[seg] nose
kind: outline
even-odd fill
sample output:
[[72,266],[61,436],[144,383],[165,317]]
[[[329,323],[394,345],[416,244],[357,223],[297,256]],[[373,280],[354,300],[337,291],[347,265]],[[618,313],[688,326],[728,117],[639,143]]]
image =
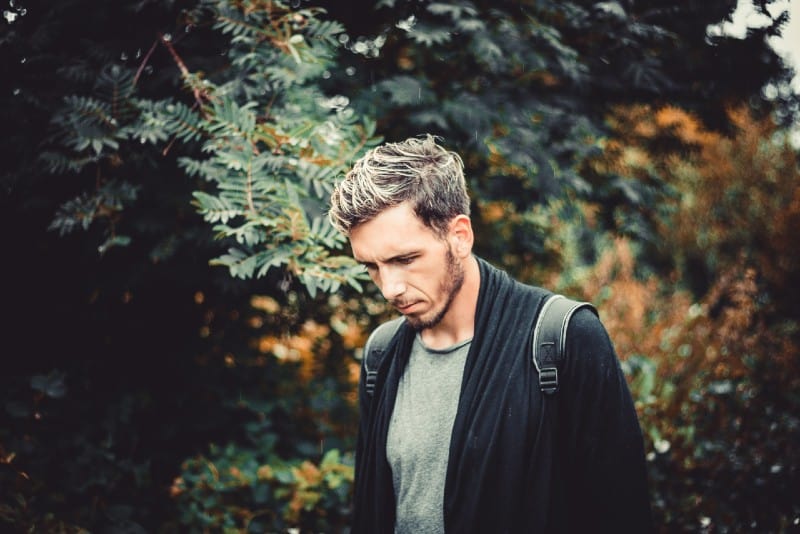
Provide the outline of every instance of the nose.
[[380,281],[379,285],[382,293],[385,299],[392,301],[401,296],[406,290],[406,285],[401,272],[396,269],[387,268],[380,271]]

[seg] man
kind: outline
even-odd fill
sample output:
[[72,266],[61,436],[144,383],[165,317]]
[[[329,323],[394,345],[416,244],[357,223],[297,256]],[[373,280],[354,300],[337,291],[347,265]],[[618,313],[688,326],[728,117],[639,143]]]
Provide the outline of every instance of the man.
[[429,136],[378,146],[359,160],[332,193],[330,219],[349,238],[355,260],[362,263],[387,300],[406,318],[389,344],[371,396],[366,393],[363,375],[360,387],[361,421],[357,446],[353,533],[647,532],[652,529],[641,432],[627,385],[605,330],[593,312],[581,309],[570,319],[560,391],[553,397],[544,398],[531,357],[531,331],[548,291],[519,283],[472,254],[473,234],[462,160]]

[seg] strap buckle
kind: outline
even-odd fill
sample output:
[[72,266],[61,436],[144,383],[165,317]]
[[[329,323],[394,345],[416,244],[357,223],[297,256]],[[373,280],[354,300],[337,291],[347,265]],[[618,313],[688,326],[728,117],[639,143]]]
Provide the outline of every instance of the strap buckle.
[[371,397],[374,392],[375,386],[377,379],[377,371],[373,370],[367,370],[366,375],[366,391]]
[[551,395],[557,392],[559,387],[558,375],[558,371],[556,367],[549,367],[543,368],[539,371],[539,383],[541,391],[546,394]]

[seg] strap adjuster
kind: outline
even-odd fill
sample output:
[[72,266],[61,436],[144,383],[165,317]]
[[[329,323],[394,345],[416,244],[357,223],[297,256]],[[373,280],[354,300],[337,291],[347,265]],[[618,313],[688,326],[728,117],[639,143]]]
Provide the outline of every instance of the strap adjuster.
[[377,379],[377,370],[366,370],[366,389],[367,393],[371,396],[374,392],[375,386]]
[[546,394],[551,395],[558,391],[559,384],[558,377],[558,371],[556,367],[540,368],[539,375],[539,383],[541,391]]

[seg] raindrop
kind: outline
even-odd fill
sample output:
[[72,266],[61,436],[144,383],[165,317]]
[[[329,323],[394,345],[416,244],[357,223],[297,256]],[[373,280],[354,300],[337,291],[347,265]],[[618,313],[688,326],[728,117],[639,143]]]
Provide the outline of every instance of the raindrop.
[[291,5],[291,7],[295,9],[299,8],[301,4],[301,0],[292,0]]
[[13,95],[16,96],[20,94],[21,90],[18,88],[14,88],[12,92]]
[[704,528],[705,528],[709,527],[711,523],[711,519],[708,516],[704,516],[700,518],[700,525]]
[[152,74],[153,70],[153,68],[151,65],[147,65],[144,70],[146,74]]
[[323,79],[327,79],[331,78],[331,73],[329,70],[325,70],[322,74]]
[[21,64],[25,64],[27,60],[28,59],[24,57],[22,58],[21,58],[20,62]]
[[169,33],[164,33],[163,36],[164,41],[170,42],[172,39],[172,35]]
[[138,58],[140,58],[142,54],[142,52],[141,48],[138,48],[135,57]]
[[9,7],[15,7],[16,3],[15,0],[9,0]]
[[355,67],[351,66],[348,66],[345,71],[348,76],[353,76],[356,72],[356,71]]
[[339,35],[338,40],[341,44],[344,44],[348,42],[349,41],[349,37],[348,35],[343,33]]
[[2,12],[4,17],[8,23],[11,23],[15,21],[17,17],[17,13],[6,10],[6,11]]
[[368,45],[364,42],[363,41],[359,41],[354,45],[353,50],[357,53],[362,54],[366,54],[368,50]]
[[20,9],[18,13],[19,13],[20,16],[25,16],[27,13],[27,9],[25,8],[21,8],[23,9]]
[[128,58],[128,54],[126,52],[122,52],[120,56],[120,59],[123,61],[127,61]]

